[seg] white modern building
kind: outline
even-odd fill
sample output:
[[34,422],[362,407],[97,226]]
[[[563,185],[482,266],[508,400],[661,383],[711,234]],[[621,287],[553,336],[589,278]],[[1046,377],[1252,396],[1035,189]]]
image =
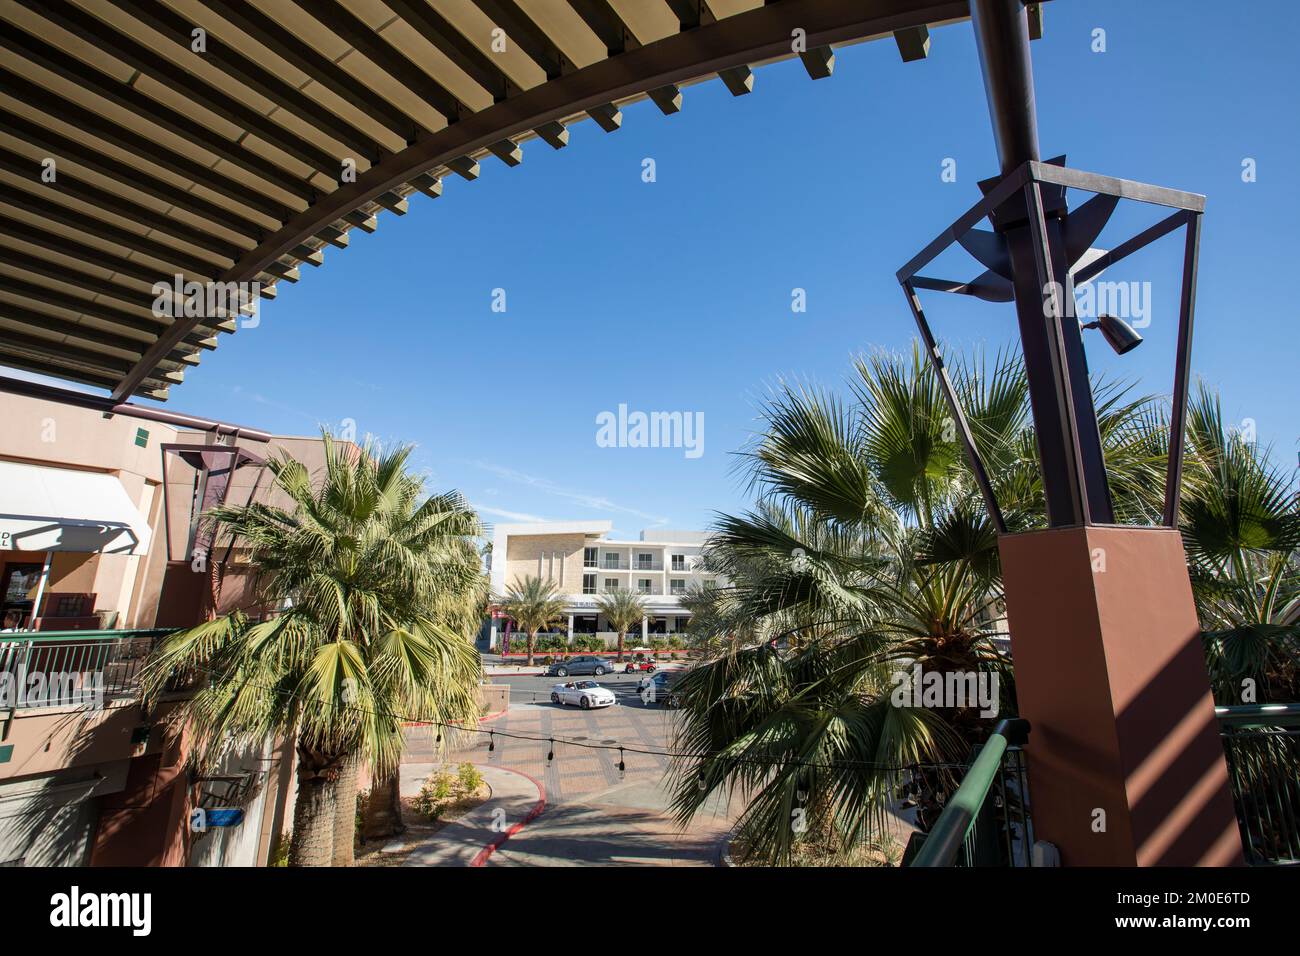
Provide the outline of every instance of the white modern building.
[[[641,639],[682,633],[688,629],[690,614],[681,604],[682,597],[694,587],[716,585],[720,578],[703,571],[700,558],[707,538],[707,532],[657,530],[641,533],[637,540],[616,540],[608,537],[613,527],[610,521],[576,521],[527,524],[500,524],[495,526],[489,570],[493,594],[501,597],[530,575],[554,582],[567,601],[568,635],[596,634],[612,647],[618,638],[598,610],[598,596],[623,588],[644,594],[648,612],[641,629]],[[498,647],[503,622],[492,620],[491,646]]]

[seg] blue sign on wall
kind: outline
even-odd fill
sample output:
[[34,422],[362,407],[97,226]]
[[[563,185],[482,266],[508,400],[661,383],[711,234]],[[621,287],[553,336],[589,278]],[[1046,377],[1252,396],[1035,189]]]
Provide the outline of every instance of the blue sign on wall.
[[190,828],[195,832],[202,832],[212,828],[222,828],[238,826],[243,822],[245,811],[241,808],[194,808],[190,814]]

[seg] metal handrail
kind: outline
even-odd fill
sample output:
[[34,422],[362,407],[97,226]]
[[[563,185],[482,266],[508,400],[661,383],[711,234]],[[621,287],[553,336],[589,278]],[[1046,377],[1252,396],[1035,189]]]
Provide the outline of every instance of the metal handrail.
[[[87,630],[36,632],[0,632],[0,673],[15,691],[15,699],[7,709],[13,711],[37,707],[94,704],[107,699],[133,695],[137,691],[140,673],[146,659],[161,638],[173,632],[175,627],[120,630]],[[33,696],[27,695],[26,684],[29,675],[40,675],[39,691]]]
[[1003,757],[1009,746],[1022,746],[1027,740],[1030,729],[1029,722],[1020,718],[1005,718],[999,722],[965,775],[958,789],[948,800],[941,815],[932,828],[911,865],[919,867],[944,867],[953,866],[1002,771]]
[[138,638],[159,638],[174,632],[178,628],[144,628],[140,629],[96,630],[38,631],[0,631],[0,643],[17,642],[57,642],[129,639]]
[[1238,705],[1215,708],[1245,859],[1248,864],[1257,866],[1300,865],[1300,765],[1300,703]]
[[1215,714],[1221,726],[1237,728],[1260,727],[1291,726],[1300,725],[1300,703],[1286,703],[1282,704],[1253,704],[1215,707]]

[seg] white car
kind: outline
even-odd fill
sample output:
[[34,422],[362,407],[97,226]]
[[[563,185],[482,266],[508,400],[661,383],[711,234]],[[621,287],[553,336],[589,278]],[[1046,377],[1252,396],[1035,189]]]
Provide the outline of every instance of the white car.
[[579,680],[553,686],[550,697],[552,703],[564,705],[569,704],[577,704],[582,710],[609,706],[617,701],[614,693],[593,680]]

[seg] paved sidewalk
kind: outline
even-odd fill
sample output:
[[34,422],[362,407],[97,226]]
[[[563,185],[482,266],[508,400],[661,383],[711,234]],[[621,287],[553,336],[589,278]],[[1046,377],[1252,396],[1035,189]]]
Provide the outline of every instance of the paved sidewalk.
[[[507,840],[541,810],[545,801],[538,785],[522,773],[491,766],[476,765],[491,789],[490,796],[485,802],[423,840],[404,862],[402,866],[480,866],[491,854],[490,849]],[[404,797],[418,793],[423,781],[436,767],[431,763],[401,765],[401,791]]]
[[487,864],[491,866],[718,866],[728,827],[726,818],[705,813],[685,830],[679,829],[666,811],[667,798],[658,783],[640,782],[618,786],[576,802],[547,807],[545,812],[498,849]]

